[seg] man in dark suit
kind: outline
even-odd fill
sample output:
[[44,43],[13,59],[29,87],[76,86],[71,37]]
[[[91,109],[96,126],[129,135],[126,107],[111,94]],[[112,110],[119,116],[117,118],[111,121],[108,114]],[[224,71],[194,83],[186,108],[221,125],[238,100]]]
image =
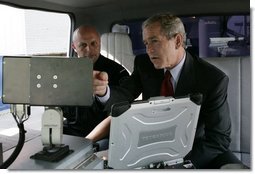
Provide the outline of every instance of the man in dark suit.
[[[185,50],[185,43],[186,39],[185,30],[182,21],[177,17],[166,13],[152,16],[143,23],[143,41],[146,47],[146,51],[148,55],[144,55],[136,57],[134,65],[134,70],[131,76],[121,84],[121,87],[107,87],[108,75],[104,72],[94,72],[94,92],[97,96],[98,100],[105,105],[106,110],[110,111],[112,104],[123,101],[127,101],[132,102],[141,92],[144,99],[160,95],[161,87],[165,72],[169,70],[172,76],[170,80],[172,84],[174,92],[174,97],[183,96],[194,93],[201,93],[203,98],[193,148],[185,158],[187,160],[191,160],[196,168],[220,168],[222,165],[230,163],[241,163],[232,153],[229,149],[231,128],[231,124],[227,99],[227,95],[228,79],[227,75],[212,65],[199,58],[193,56]],[[109,129],[110,117],[108,117],[103,127]],[[99,132],[103,137],[104,131],[100,130]]]
[[[94,70],[107,72],[109,76],[109,85],[119,85],[121,80],[129,76],[129,74],[125,68],[119,64],[105,57],[100,54],[100,35],[97,31],[95,27],[87,25],[82,25],[75,30],[73,34],[72,47],[76,53],[79,58],[87,58],[92,59],[93,63],[93,68]],[[83,137],[87,136],[94,128],[98,124],[107,117],[106,112],[99,108],[94,105],[86,107],[62,107],[63,114],[66,119],[64,123],[63,133],[65,134],[78,136]]]

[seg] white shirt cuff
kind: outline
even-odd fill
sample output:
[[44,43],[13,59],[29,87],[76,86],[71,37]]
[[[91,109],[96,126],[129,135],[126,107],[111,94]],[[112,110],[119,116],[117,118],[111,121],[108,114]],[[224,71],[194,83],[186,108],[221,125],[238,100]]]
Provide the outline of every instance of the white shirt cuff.
[[101,97],[100,96],[96,96],[97,99],[103,104],[105,104],[108,100],[110,97],[110,90],[109,86],[107,86],[107,90],[105,95]]

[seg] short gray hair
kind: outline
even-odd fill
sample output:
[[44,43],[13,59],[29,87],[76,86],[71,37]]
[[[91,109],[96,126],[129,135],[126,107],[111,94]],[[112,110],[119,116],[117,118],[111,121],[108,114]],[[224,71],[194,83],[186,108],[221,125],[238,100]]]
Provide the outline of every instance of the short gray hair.
[[169,39],[173,37],[177,34],[180,33],[183,37],[183,47],[185,47],[186,39],[186,35],[184,25],[180,18],[169,13],[161,13],[152,16],[143,22],[142,26],[142,30],[143,29],[154,23],[158,22],[161,26],[161,32],[166,35],[167,38]]

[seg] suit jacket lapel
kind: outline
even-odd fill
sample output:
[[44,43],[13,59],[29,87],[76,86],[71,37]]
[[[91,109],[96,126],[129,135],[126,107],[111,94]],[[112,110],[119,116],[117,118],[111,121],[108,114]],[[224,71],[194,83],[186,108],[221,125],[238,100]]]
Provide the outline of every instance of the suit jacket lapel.
[[136,66],[136,72],[138,75],[140,77],[135,79],[141,81],[136,83],[142,83],[142,86],[141,86],[143,94],[143,99],[147,99],[151,97],[159,96],[160,94],[160,89],[162,81],[164,77],[164,70],[162,69],[155,69],[154,65],[153,64],[150,60],[147,54],[145,57],[140,57],[137,62],[140,64]]
[[175,92],[175,96],[182,96],[187,95],[192,92],[195,85],[195,80],[194,63],[192,56],[187,52],[186,53],[186,59],[183,66],[176,88]]
[[149,78],[148,76],[148,84],[149,82],[148,87],[150,88],[149,91],[151,92],[149,92],[151,96],[159,96],[160,94],[160,90],[162,81],[164,77],[164,71],[163,69],[159,69],[159,70],[152,71],[149,75],[148,73]]

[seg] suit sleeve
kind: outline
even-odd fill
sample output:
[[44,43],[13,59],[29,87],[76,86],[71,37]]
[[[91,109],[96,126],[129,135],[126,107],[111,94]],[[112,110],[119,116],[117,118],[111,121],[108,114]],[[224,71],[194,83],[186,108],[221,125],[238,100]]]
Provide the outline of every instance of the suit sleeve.
[[109,85],[112,86],[119,86],[122,82],[123,81],[128,77],[129,77],[129,74],[127,70],[122,66],[114,62],[113,64],[112,62],[112,66],[111,68],[112,70],[108,72],[109,74],[108,73],[109,79]]
[[135,101],[133,100],[139,96],[141,92],[141,88],[138,68],[137,63],[137,59],[135,59],[134,66],[134,70],[130,77],[124,76],[120,82],[120,86],[110,86],[110,98],[106,104],[105,107],[105,111],[106,109],[108,113],[110,113],[112,105],[116,103],[123,102],[127,102],[125,101],[131,102]]

